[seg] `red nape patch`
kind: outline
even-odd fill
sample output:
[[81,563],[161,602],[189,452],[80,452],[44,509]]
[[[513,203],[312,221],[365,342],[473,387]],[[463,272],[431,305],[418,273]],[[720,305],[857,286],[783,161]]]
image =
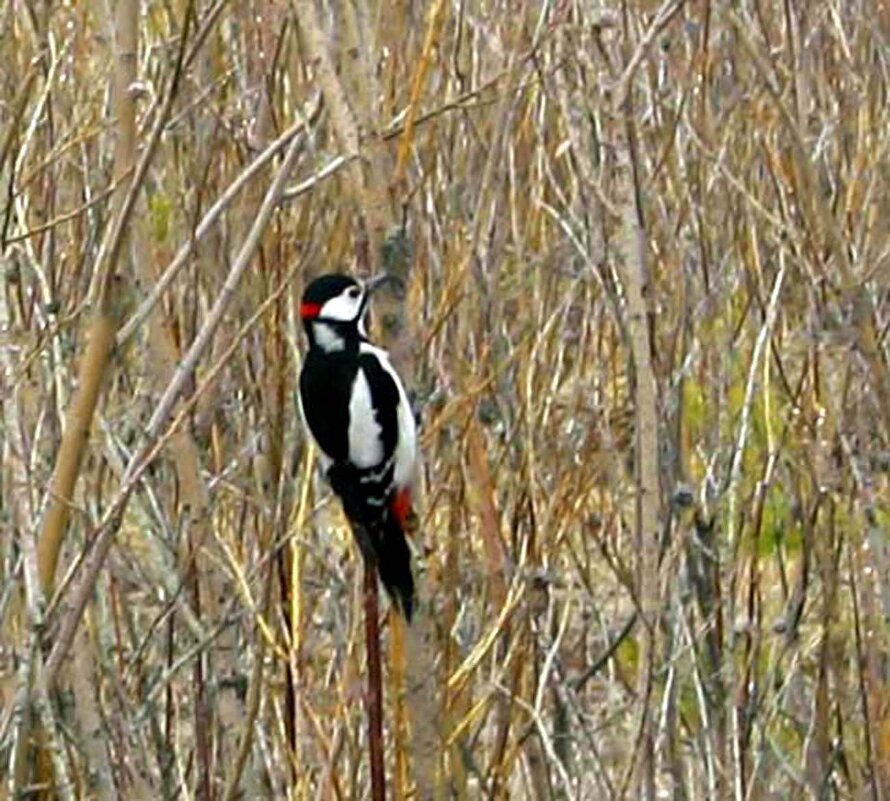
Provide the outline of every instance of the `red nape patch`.
[[398,490],[391,500],[390,509],[393,515],[399,523],[405,533],[412,533],[416,527],[417,520],[412,508],[411,488],[405,487]]
[[302,319],[306,320],[315,318],[321,313],[322,304],[305,302],[300,305],[300,314]]

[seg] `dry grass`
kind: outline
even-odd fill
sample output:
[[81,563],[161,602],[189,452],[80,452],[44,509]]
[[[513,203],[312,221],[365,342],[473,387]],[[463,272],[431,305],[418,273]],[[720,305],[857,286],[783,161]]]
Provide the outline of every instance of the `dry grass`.
[[[424,489],[418,542],[425,615],[403,644],[410,666],[402,679],[384,648],[390,797],[479,798],[890,799],[890,345],[890,59],[890,11],[884,2],[499,3],[483,0],[424,4],[143,2],[138,22],[134,144],[120,146],[122,51],[104,5],[0,1],[0,447],[0,798],[368,798],[360,563],[330,492],[315,482],[292,402],[302,340],[293,304],[309,274],[366,265],[391,222],[405,218],[414,256],[400,356],[423,407]],[[49,496],[66,422],[90,373],[82,358],[106,270],[124,279],[113,317],[130,318],[175,258],[176,268],[147,321],[124,323],[84,448],[77,448],[73,497]],[[43,556],[48,513],[62,520],[57,570]],[[235,192],[223,194],[278,136],[273,156]],[[320,39],[310,42],[299,9],[315,8]],[[401,691],[412,732],[395,725]],[[309,55],[326,47],[331,69]]]

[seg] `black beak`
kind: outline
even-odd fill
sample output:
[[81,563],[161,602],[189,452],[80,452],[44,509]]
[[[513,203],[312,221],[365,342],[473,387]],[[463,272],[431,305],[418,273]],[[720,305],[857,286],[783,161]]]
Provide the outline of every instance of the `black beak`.
[[381,273],[367,280],[364,284],[364,288],[366,299],[374,293],[387,283],[392,282],[397,282],[396,278],[386,273]]
[[381,273],[364,282],[363,286],[364,290],[359,317],[362,318],[367,311],[372,295],[387,283],[396,281],[398,280],[386,273]]
[[365,315],[368,313],[368,308],[371,302],[371,296],[385,284],[387,284],[391,281],[399,281],[386,273],[380,273],[372,278],[370,278],[362,284],[364,291],[362,295],[362,305],[359,310],[358,317],[359,322],[364,324]]

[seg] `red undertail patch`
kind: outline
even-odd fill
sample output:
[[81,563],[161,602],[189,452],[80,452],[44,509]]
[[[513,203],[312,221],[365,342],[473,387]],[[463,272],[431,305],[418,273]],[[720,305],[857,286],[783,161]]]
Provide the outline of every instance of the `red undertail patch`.
[[413,534],[417,527],[418,523],[417,516],[414,512],[412,506],[411,488],[405,487],[398,490],[393,497],[390,506],[390,511],[399,523],[403,531],[407,534]]

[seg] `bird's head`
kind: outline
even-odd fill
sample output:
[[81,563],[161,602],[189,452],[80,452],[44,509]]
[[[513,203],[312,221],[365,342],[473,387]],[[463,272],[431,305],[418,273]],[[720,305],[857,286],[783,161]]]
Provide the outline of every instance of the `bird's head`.
[[300,315],[311,344],[330,351],[344,349],[348,340],[367,337],[365,322],[371,295],[391,279],[389,275],[382,274],[363,282],[344,274],[326,274],[315,279],[306,287],[301,300]]

